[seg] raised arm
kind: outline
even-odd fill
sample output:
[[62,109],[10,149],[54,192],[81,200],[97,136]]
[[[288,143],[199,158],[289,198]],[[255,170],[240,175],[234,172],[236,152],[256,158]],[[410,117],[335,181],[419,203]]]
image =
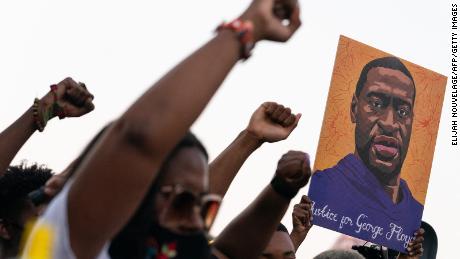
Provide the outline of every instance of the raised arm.
[[300,118],[300,114],[295,115],[291,113],[291,109],[273,102],[265,102],[254,112],[246,129],[241,132],[237,137],[218,157],[214,159],[210,165],[210,192],[224,196],[234,178],[243,164],[251,154],[265,142],[276,142],[287,138],[297,125]]
[[[68,199],[68,211],[71,247],[78,258],[94,258],[106,242],[115,235],[134,213],[150,185],[155,178],[164,158],[194,122],[231,69],[240,58],[242,45],[235,33],[229,29],[224,29],[211,40],[165,75],[129,108],[105,133],[75,173],[76,178],[70,189]],[[254,42],[264,39],[287,40],[292,35],[299,25],[297,13],[290,25],[285,26],[273,14],[274,0],[255,0],[241,17],[242,21],[250,21],[254,26]]]
[[290,237],[294,245],[296,252],[306,237],[309,231],[312,226],[313,216],[311,210],[312,201],[307,197],[309,196],[303,195],[300,202],[294,206],[292,214],[292,218],[293,228],[290,234]]
[[274,178],[270,185],[266,187],[258,197],[238,216],[228,225],[216,239],[214,243],[215,248],[229,258],[243,258],[247,259],[258,258],[265,248],[276,229],[288,207],[290,201],[297,193],[299,189],[306,185],[309,179],[311,172],[309,161],[307,154],[297,151],[290,151],[280,159]]
[[[73,84],[69,85],[64,83],[70,79],[65,79],[44,96],[43,98],[35,100],[34,104],[20,117],[12,124],[0,134],[0,150],[2,155],[0,157],[0,178],[4,173],[9,165],[21,148],[32,135],[39,128],[38,123],[42,131],[48,121],[59,115],[63,118],[66,117],[79,117],[93,110],[94,106],[92,103],[93,96],[87,91],[83,84]],[[34,115],[34,105],[36,110],[36,115]]]

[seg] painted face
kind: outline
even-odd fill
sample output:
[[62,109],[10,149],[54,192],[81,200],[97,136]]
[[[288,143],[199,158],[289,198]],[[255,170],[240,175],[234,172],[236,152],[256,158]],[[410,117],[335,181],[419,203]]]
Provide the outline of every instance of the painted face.
[[262,254],[259,258],[262,259],[295,259],[295,249],[293,244],[288,233],[281,231],[276,231],[272,237],[269,243]]
[[356,123],[355,132],[355,139],[356,149],[361,159],[381,181],[387,183],[393,179],[399,174],[408,150],[410,140],[413,118],[413,108],[415,100],[415,89],[412,80],[401,71],[382,67],[377,67],[369,70],[366,81],[362,90],[359,95],[353,97],[351,112],[352,122]]
[[196,148],[183,148],[174,156],[165,169],[165,176],[161,183],[160,191],[155,197],[155,208],[158,224],[167,229],[178,234],[190,234],[205,230],[205,223],[202,214],[201,199],[208,190],[208,166],[206,158],[200,150]]

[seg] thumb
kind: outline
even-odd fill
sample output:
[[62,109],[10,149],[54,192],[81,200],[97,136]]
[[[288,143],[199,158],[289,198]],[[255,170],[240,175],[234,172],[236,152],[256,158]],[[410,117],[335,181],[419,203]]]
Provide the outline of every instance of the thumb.
[[301,117],[303,116],[301,115],[303,114],[299,113],[295,116],[295,119],[294,124],[293,122],[291,126],[289,126],[289,130],[292,132],[297,126]]
[[269,35],[266,39],[277,41],[284,42],[290,39],[291,37],[301,25],[300,14],[300,10],[299,5],[297,0],[288,1],[283,3],[293,10],[289,18],[289,25],[284,25],[279,18],[273,19],[269,21],[268,27]]
[[93,102],[92,103],[93,98],[90,97],[85,100],[84,108],[89,112],[95,109],[95,106]]
[[300,114],[299,112],[296,116],[294,124],[295,128],[297,126],[299,121],[302,116],[301,112]]
[[294,8],[290,18],[290,23],[288,26],[291,32],[293,33],[301,26],[300,13],[299,3],[297,2]]

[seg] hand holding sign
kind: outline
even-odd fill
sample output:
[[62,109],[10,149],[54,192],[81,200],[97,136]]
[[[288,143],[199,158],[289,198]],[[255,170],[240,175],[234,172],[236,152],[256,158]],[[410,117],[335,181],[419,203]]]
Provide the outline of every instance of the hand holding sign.
[[423,228],[420,228],[414,235],[415,239],[411,242],[409,244],[407,248],[407,250],[408,254],[402,254],[397,258],[400,259],[406,259],[419,258],[423,253],[423,248],[422,244],[424,240],[424,236],[423,238],[424,232],[425,232]]
[[290,235],[292,241],[296,251],[298,248],[306,237],[308,233],[312,226],[313,217],[311,209],[312,209],[312,203],[308,196],[303,195],[300,202],[295,205],[292,213],[292,217],[293,229]]

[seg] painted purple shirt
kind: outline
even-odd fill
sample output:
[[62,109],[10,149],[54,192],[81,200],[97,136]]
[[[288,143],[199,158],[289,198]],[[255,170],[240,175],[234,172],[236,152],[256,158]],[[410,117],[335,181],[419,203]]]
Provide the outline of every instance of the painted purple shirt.
[[320,171],[315,172],[312,177],[308,196],[314,202],[313,211],[314,217],[313,224],[320,226],[397,250],[403,252],[412,239],[414,234],[420,227],[423,210],[423,205],[414,199],[405,181],[400,179],[400,189],[402,196],[400,203],[394,204],[378,180],[359,159],[351,153],[339,161],[336,166]]

